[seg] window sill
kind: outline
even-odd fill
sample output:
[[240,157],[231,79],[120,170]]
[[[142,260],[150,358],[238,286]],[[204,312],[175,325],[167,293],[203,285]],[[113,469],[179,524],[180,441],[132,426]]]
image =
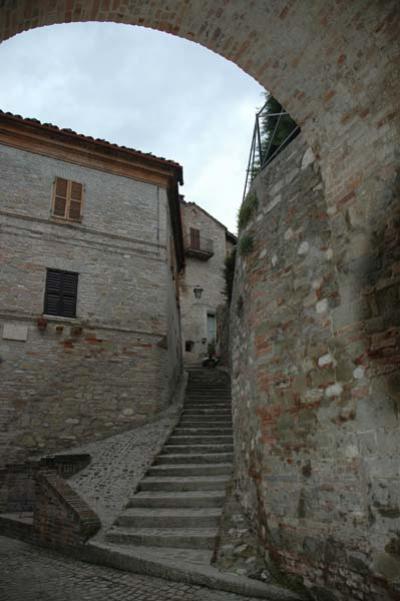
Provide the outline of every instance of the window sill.
[[77,325],[81,325],[81,321],[80,321],[79,317],[73,317],[75,318],[55,315],[51,315],[44,313],[42,315],[43,319],[46,319],[48,323],[49,322],[61,323]]
[[72,219],[59,217],[54,215],[50,215],[50,220],[55,223],[62,225],[73,224],[82,224],[83,219],[82,218],[78,219]]

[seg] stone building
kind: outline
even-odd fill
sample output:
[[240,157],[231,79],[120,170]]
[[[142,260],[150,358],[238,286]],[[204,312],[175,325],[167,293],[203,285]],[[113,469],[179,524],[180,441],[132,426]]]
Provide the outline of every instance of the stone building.
[[178,298],[177,275],[184,261],[178,187],[182,180],[182,167],[176,163],[27,119],[0,113],[0,381],[0,456],[3,462],[23,458],[35,451],[49,451],[107,435],[144,421],[168,404],[180,378],[182,360]]
[[221,325],[218,321],[218,308],[226,302],[224,292],[225,282],[223,272],[225,258],[234,248],[236,241],[236,237],[228,231],[226,227],[199,206],[192,202],[186,202],[181,198],[181,211],[184,234],[185,252],[185,268],[180,278],[182,334],[185,361],[195,362],[206,355],[209,343],[215,342],[217,353],[220,337],[219,333]]

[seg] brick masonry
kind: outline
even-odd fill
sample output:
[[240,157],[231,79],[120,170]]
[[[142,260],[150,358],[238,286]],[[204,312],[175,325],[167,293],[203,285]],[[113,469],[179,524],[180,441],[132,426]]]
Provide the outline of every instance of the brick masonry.
[[[392,270],[395,257],[392,216],[373,250],[355,234],[350,248],[334,232],[318,163],[300,135],[256,180],[252,191],[257,194],[258,208],[241,235],[253,238],[253,252],[243,257],[239,252],[231,314],[233,349],[233,392],[237,488],[245,510],[258,527],[267,560],[277,563],[285,571],[301,577],[312,589],[317,600],[322,593],[333,599],[397,599],[399,594],[400,557],[398,532],[400,527],[398,459],[400,448],[397,390],[397,276]],[[348,285],[345,289],[334,256],[353,256],[346,268]],[[354,297],[364,309],[353,324],[354,315],[342,306],[345,300]]]
[[86,502],[69,484],[66,479],[90,464],[90,455],[78,454],[44,458],[39,461],[7,466],[0,471],[0,529],[3,534],[40,545],[54,547],[65,550],[77,548],[82,545],[100,529],[101,523],[99,518]]
[[68,483],[55,472],[50,471],[39,471],[35,476],[36,499],[33,517],[33,541],[46,546],[54,546],[65,550],[69,547],[75,547],[83,544],[99,530],[101,526],[99,518],[80,496],[70,487]]
[[[56,0],[44,3],[38,0],[4,0],[0,4],[0,38],[5,39],[28,28],[60,22],[99,20],[138,24],[173,33],[198,42],[233,61],[269,89],[298,122],[319,163],[324,201],[312,195],[324,218],[321,222],[304,214],[302,226],[313,242],[319,239],[317,223],[328,224],[326,234],[331,244],[328,263],[313,261],[314,245],[303,246],[300,254],[294,253],[290,239],[285,246],[296,261],[311,261],[312,272],[331,275],[332,298],[319,297],[319,320],[309,346],[317,352],[320,365],[312,364],[315,379],[320,372],[324,403],[332,399],[326,413],[311,402],[302,434],[296,426],[299,442],[288,440],[284,457],[270,456],[278,465],[293,454],[292,470],[300,453],[298,472],[280,483],[267,485],[264,447],[276,444],[268,438],[278,417],[265,411],[247,418],[264,426],[264,443],[251,442],[253,430],[238,432],[254,448],[250,482],[254,482],[252,507],[259,493],[261,507],[268,488],[282,485],[286,507],[292,505],[293,521],[281,519],[279,505],[271,511],[276,544],[282,563],[293,571],[303,571],[306,578],[342,587],[342,597],[351,594],[358,599],[385,598],[385,594],[359,586],[372,563],[387,583],[399,572],[397,533],[398,466],[398,355],[397,316],[399,163],[398,148],[400,121],[398,106],[399,91],[400,17],[397,0],[380,1],[328,2],[320,0],[310,3],[279,0],[246,2],[242,0],[180,0],[145,2],[130,0]],[[298,324],[297,337],[292,340],[289,365],[295,365],[291,356],[309,344],[303,334],[308,322]],[[316,457],[322,481],[326,478],[334,481],[310,494],[308,482],[320,477],[312,465]],[[299,323],[315,301],[318,287],[299,309],[296,319]],[[285,393],[286,380],[276,382],[272,391]],[[312,555],[321,561],[319,569],[310,571]],[[338,452],[340,460],[331,479],[333,459]],[[311,519],[320,514],[315,533],[311,528]],[[311,450],[310,466],[304,462],[306,448]],[[291,419],[301,420],[295,412],[290,417],[286,431],[289,436]],[[258,352],[268,354],[261,337]],[[285,345],[284,330],[276,342]],[[265,527],[265,515],[259,515],[259,523]],[[306,497],[298,496],[302,482]],[[308,560],[300,561],[304,546]],[[250,408],[259,397],[248,398]],[[352,565],[353,583],[346,565]],[[319,542],[331,540],[332,544],[319,546]],[[319,453],[309,448],[313,440]],[[346,484],[339,494],[338,483]],[[294,272],[289,264],[288,279]],[[332,565],[340,567],[331,574]],[[307,229],[315,226],[315,235]],[[301,524],[308,527],[301,534]],[[320,428],[319,415],[325,428]],[[285,414],[280,423],[284,428]]]
[[84,453],[71,455],[60,455],[53,457],[45,457],[37,461],[29,461],[25,463],[8,465],[0,470],[0,513],[19,513],[32,512],[34,508],[36,500],[35,489],[35,480],[36,474],[40,471],[52,471],[61,478],[69,478],[90,464],[90,454]]
[[[181,348],[179,318],[171,253],[172,245],[166,189],[162,187],[2,145],[0,149],[1,173],[0,189],[1,265],[0,292],[0,353],[1,361],[0,456],[3,463],[23,460],[32,453],[65,448],[130,428],[158,412],[169,402],[181,373]],[[77,318],[47,317],[46,329],[37,328],[37,319],[43,312],[46,267],[79,272]],[[75,225],[52,220],[50,214],[52,185],[56,175],[85,184],[85,199],[82,222]],[[26,340],[10,340],[5,329],[10,326],[25,326]]]

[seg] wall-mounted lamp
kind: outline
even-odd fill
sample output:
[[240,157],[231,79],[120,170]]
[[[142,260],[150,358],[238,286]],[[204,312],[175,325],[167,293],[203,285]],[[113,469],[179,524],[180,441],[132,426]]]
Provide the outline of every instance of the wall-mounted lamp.
[[204,289],[197,285],[198,286],[195,286],[193,290],[195,298],[198,299],[200,299],[202,295]]

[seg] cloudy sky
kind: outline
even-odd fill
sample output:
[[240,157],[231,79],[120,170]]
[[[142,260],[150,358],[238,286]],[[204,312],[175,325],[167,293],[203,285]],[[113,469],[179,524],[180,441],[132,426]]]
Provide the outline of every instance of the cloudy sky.
[[80,132],[178,161],[183,165],[185,184],[182,190],[187,200],[198,203],[235,232],[236,216],[241,199],[255,111],[263,104],[263,89],[235,65],[197,44],[166,34],[142,28],[115,24],[87,23],[51,26],[25,32],[0,45],[0,108],[27,117],[32,117]]

